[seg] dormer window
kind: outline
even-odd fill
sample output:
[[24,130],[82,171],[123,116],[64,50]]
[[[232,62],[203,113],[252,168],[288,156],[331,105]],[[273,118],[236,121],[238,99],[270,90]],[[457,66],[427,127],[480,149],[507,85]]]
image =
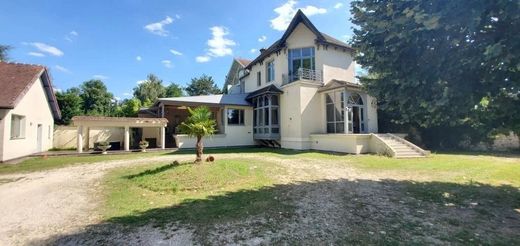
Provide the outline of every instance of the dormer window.
[[271,61],[266,64],[266,82],[269,83],[274,81],[275,79],[274,61]]

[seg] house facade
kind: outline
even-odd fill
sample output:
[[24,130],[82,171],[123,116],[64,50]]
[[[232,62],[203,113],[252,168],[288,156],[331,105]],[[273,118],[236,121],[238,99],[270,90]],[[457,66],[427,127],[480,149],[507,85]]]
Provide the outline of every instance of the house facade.
[[44,66],[13,63],[0,62],[0,100],[0,162],[18,158],[35,153],[46,151],[53,147],[53,142],[54,120],[61,117],[59,108],[53,90],[52,84],[47,70]]
[[[354,153],[370,152],[370,133],[377,133],[377,104],[375,99],[363,91],[361,85],[355,82],[355,73],[354,50],[345,43],[320,32],[301,11],[298,11],[282,37],[266,49],[261,49],[261,53],[254,60],[234,59],[224,85],[225,95],[214,95],[158,99],[152,107],[141,111],[138,117],[162,117],[168,119],[166,147],[191,148],[195,147],[195,140],[177,131],[177,127],[188,115],[187,108],[205,105],[211,109],[217,122],[217,134],[204,140],[205,147],[221,147],[255,145],[263,145],[294,149],[316,149]],[[143,138],[153,139],[159,132],[143,132]]]

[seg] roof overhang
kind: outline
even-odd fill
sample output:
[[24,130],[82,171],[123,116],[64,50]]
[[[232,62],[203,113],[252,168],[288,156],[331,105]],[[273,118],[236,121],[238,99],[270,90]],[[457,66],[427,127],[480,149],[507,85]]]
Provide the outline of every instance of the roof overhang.
[[72,121],[74,126],[102,127],[156,127],[166,127],[168,120],[165,118],[145,118],[123,117],[115,117],[93,116],[73,116]]
[[273,84],[267,86],[252,92],[246,97],[246,100],[250,101],[254,98],[263,95],[278,95],[283,93],[283,91]]
[[192,96],[185,97],[167,98],[160,98],[155,102],[153,106],[156,107],[160,105],[164,105],[185,106],[189,107],[206,106],[214,107],[217,106],[251,106],[249,102],[245,99],[249,94],[221,94],[219,95],[214,95]]
[[356,91],[363,91],[363,88],[361,84],[354,83],[345,81],[337,80],[331,80],[331,81],[322,87],[318,89],[318,92],[323,92],[337,89],[344,88],[350,89]]

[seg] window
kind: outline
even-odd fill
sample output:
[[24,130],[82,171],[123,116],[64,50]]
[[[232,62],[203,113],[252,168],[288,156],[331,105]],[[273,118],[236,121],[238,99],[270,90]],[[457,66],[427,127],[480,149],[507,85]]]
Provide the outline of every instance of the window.
[[327,133],[345,133],[345,122],[344,99],[344,95],[343,91],[335,91],[326,94],[326,113],[327,129]]
[[290,49],[288,58],[289,60],[289,77],[291,82],[298,79],[298,71],[300,68],[312,70],[315,70],[315,54],[314,47],[310,47],[307,48]]
[[275,61],[271,61],[267,63],[266,68],[266,82],[273,82],[275,79],[274,62]]
[[[278,102],[279,104],[279,99],[277,95],[263,95],[253,99],[254,112],[253,129],[254,134],[267,134],[265,135],[274,134],[280,134],[279,125],[279,109]],[[260,139],[265,138],[271,136],[261,136],[255,135],[255,139]]]
[[21,139],[25,138],[25,116],[17,115],[13,115],[15,114],[11,115],[11,139]]
[[228,125],[243,125],[244,123],[244,110],[240,109],[228,109],[227,112],[227,117]]
[[257,86],[261,86],[261,72],[259,72],[261,71],[257,72]]

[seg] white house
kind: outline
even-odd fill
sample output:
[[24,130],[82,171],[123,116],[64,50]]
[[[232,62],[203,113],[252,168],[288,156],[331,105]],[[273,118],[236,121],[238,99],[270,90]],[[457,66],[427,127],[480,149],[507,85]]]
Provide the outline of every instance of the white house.
[[0,62],[0,162],[25,156],[39,152],[46,151],[52,147],[53,140],[54,120],[61,117],[57,101],[54,94],[52,84],[47,70],[44,66],[13,63]]
[[[195,147],[195,140],[178,132],[177,127],[187,116],[187,107],[206,105],[211,109],[217,122],[217,134],[204,140],[205,146],[212,147],[263,145],[302,150],[311,149],[352,153],[384,152],[393,156],[424,156],[425,152],[409,142],[392,134],[378,134],[377,99],[364,92],[362,86],[355,82],[355,67],[354,56],[355,50],[345,43],[319,31],[302,12],[298,11],[282,37],[266,49],[261,49],[260,55],[253,60],[234,59],[223,89],[228,94],[158,99],[152,107],[141,111],[139,117],[159,117],[168,119],[166,134],[166,147],[191,148]],[[152,139],[160,134],[156,131],[143,132],[143,138]]]

